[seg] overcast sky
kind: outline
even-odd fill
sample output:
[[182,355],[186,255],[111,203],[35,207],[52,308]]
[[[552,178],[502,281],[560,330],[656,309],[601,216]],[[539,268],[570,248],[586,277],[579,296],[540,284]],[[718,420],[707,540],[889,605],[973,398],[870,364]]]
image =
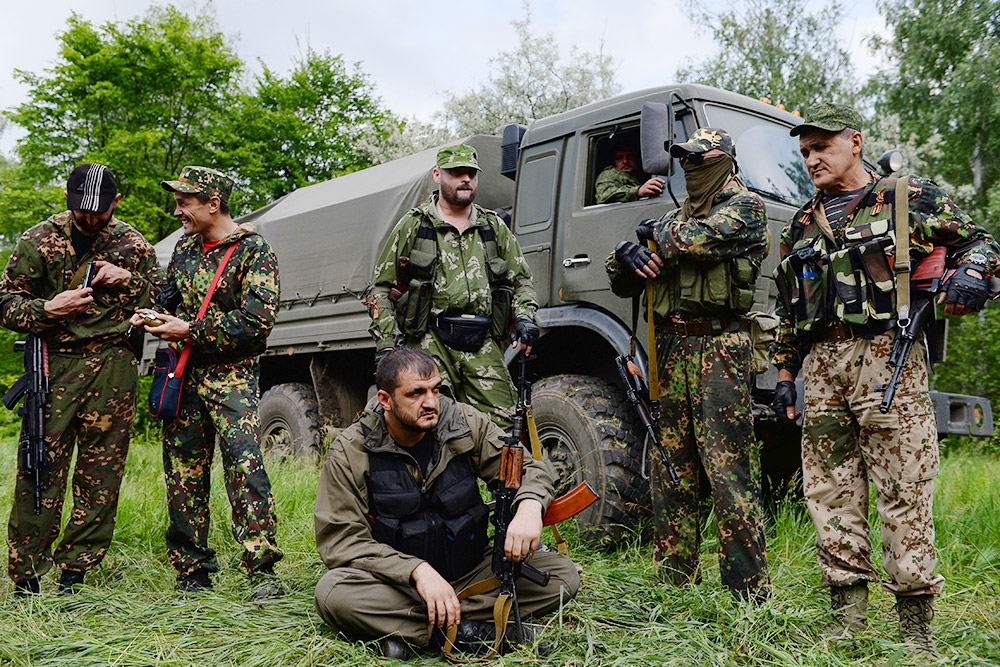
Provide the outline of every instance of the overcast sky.
[[[308,47],[343,55],[348,62],[360,62],[388,108],[398,114],[428,120],[440,107],[446,91],[464,92],[488,80],[490,57],[510,47],[515,38],[511,20],[523,16],[522,0],[492,0],[488,2],[441,0],[213,0],[220,30],[233,37],[239,56],[253,67],[259,59],[275,71],[285,71]],[[697,32],[674,0],[532,0],[532,29],[535,34],[551,34],[567,56],[572,45],[589,52],[603,48],[613,59],[624,92],[673,82],[676,67],[715,48],[710,42],[696,38]],[[150,0],[43,0],[39,2],[7,2],[0,27],[0,108],[8,108],[24,101],[27,89],[12,78],[14,68],[37,73],[52,65],[57,55],[56,34],[63,30],[72,10],[92,22],[123,21],[142,15],[151,4]],[[873,72],[874,62],[863,40],[867,34],[884,31],[884,22],[869,1],[847,2],[848,17],[837,34],[848,47],[860,75]],[[21,133],[15,127],[0,135],[0,152],[9,154]],[[174,5],[193,12],[206,3],[181,0]]]

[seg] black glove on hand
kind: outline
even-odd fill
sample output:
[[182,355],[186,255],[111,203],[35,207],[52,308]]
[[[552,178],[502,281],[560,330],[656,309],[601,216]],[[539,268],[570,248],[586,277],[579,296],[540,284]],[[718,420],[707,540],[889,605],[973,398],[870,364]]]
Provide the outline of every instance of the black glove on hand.
[[623,241],[616,246],[615,251],[615,258],[620,265],[634,272],[639,271],[652,259],[653,254],[649,249],[634,242]]
[[654,230],[654,226],[658,221],[654,219],[645,219],[640,223],[636,229],[636,235],[640,243],[644,245],[646,241],[652,240],[655,241]]
[[787,416],[787,407],[791,406],[794,410],[797,400],[797,395],[795,381],[778,381],[775,388],[775,394],[772,403],[772,408],[781,422],[788,421]]
[[540,329],[532,320],[526,317],[517,317],[513,324],[512,339],[519,341],[524,345],[531,347],[536,344],[540,335]]
[[[988,284],[985,267],[974,263],[963,263],[956,270],[948,282],[944,303],[954,303],[976,311],[982,310],[986,303],[988,296]],[[969,274],[970,270],[978,273],[980,277]]]

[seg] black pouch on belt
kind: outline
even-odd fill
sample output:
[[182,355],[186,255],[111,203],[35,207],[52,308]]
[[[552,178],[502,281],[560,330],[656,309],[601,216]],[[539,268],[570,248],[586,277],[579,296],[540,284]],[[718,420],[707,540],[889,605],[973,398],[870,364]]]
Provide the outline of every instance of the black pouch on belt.
[[440,315],[432,321],[432,329],[447,346],[458,351],[469,352],[474,352],[479,350],[490,331],[491,320],[485,317],[471,314],[452,314],[450,315]]

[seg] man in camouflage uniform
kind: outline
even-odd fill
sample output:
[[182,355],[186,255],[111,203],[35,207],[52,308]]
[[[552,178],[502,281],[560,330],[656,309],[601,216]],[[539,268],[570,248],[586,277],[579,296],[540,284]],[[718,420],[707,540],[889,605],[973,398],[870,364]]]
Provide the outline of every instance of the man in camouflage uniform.
[[[886,590],[896,596],[902,638],[928,655],[935,652],[931,626],[933,596],[941,592],[945,579],[937,573],[932,511],[933,487],[939,464],[936,424],[928,389],[927,349],[922,339],[913,347],[889,413],[880,413],[881,386],[889,381],[893,369],[888,365],[896,324],[896,279],[889,269],[896,247],[894,205],[899,179],[884,179],[867,171],[862,160],[861,116],[852,108],[824,103],[807,110],[804,121],[790,132],[799,138],[801,152],[817,190],[815,196],[795,214],[781,236],[782,261],[774,275],[779,289],[778,315],[781,319],[772,361],[780,371],[774,406],[779,415],[795,420],[795,376],[801,369],[805,385],[802,450],[804,491],[817,532],[817,552],[823,584],[830,587],[834,619],[828,630],[837,637],[864,630],[867,617],[868,582],[880,581],[872,561],[868,522],[869,480],[875,484],[880,519]],[[941,299],[947,314],[960,315],[982,309],[987,297],[987,274],[996,272],[999,263],[997,243],[930,180],[914,177],[906,180],[909,238],[910,259],[918,263],[937,246],[947,246],[950,265],[959,267]]]
[[635,201],[641,197],[658,196],[662,193],[664,181],[658,177],[651,177],[643,183],[639,181],[638,177],[641,173],[639,157],[636,150],[633,146],[627,145],[618,148],[615,152],[612,163],[601,171],[596,181],[596,204]]
[[699,525],[700,471],[707,473],[719,534],[721,583],[739,597],[761,600],[766,594],[768,580],[762,517],[759,454],[753,431],[750,390],[752,350],[745,316],[753,302],[753,285],[767,248],[766,215],[762,198],[748,191],[737,176],[736,151],[729,135],[718,128],[697,129],[686,143],[671,146],[671,155],[681,159],[689,194],[682,208],[668,213],[658,221],[644,221],[636,231],[640,241],[655,241],[656,253],[634,242],[622,242],[608,259],[607,268],[613,292],[622,297],[633,297],[642,291],[646,279],[651,279],[656,339],[656,360],[659,379],[662,443],[680,479],[675,485],[670,481],[656,447],[650,446],[650,483],[655,523],[654,554],[662,578],[679,586],[698,580]]
[[[232,535],[243,548],[241,563],[257,584],[255,598],[283,593],[272,570],[283,554],[277,547],[274,500],[260,450],[259,389],[259,355],[263,352],[279,306],[278,261],[266,240],[249,224],[236,224],[230,216],[228,204],[233,183],[228,176],[207,167],[185,167],[177,180],[160,182],[164,189],[174,193],[175,215],[180,219],[185,233],[174,249],[167,271],[168,282],[176,287],[174,302],[161,304],[175,315],[157,314],[164,324],[145,329],[169,343],[179,352],[189,340],[192,346],[177,416],[164,422],[164,463],[170,519],[166,537],[169,558],[179,572],[178,585],[183,592],[211,588],[209,573],[217,571],[215,551],[208,546],[210,471],[217,436],[223,460],[226,489],[232,508]],[[223,255],[235,244],[235,249],[222,274],[204,318],[196,317]],[[132,324],[143,326],[143,319],[136,314]]]
[[[77,166],[69,177],[66,195],[68,209],[27,230],[17,242],[0,282],[0,323],[11,330],[43,336],[48,349],[49,396],[43,414],[48,455],[41,477],[42,513],[34,513],[34,477],[19,471],[8,528],[9,572],[19,596],[39,592],[39,578],[55,564],[61,570],[60,591],[69,594],[105,556],[114,530],[118,498],[134,416],[137,381],[136,357],[123,340],[133,308],[149,306],[152,292],[159,292],[163,279],[153,248],[138,231],[113,216],[120,198],[112,172],[104,165],[88,163]],[[52,550],[60,529],[61,514],[74,444],[78,455],[72,478],[73,510],[60,543]],[[98,270],[89,287],[80,287],[88,261],[95,261]]]
[[439,187],[424,203],[401,218],[390,233],[376,262],[369,302],[373,321],[369,329],[377,344],[376,363],[399,339],[404,346],[423,348],[438,361],[444,383],[456,399],[470,404],[489,414],[501,428],[510,429],[517,395],[502,357],[509,335],[528,355],[540,332],[534,321],[537,304],[530,271],[515,237],[494,213],[474,204],[480,170],[475,149],[461,144],[440,149],[432,175]]

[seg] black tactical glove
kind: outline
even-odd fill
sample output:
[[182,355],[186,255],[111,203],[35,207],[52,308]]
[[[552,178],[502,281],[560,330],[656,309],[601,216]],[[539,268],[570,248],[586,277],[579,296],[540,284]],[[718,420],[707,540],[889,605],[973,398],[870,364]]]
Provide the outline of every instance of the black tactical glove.
[[787,407],[791,406],[794,410],[797,400],[797,395],[795,381],[778,381],[775,390],[774,398],[772,402],[772,408],[781,422],[788,422],[787,413]]
[[390,347],[377,350],[374,356],[374,362],[376,369],[380,361],[388,355],[394,348]]
[[526,317],[517,317],[513,324],[513,330],[511,336],[512,340],[519,341],[523,345],[533,347],[537,342],[540,335],[540,329],[532,320]]
[[656,241],[654,234],[654,226],[658,221],[654,219],[645,219],[640,223],[636,229],[636,235],[641,245],[645,245],[646,241],[652,240]]
[[[953,303],[975,311],[980,311],[985,306],[988,296],[988,283],[985,266],[975,263],[965,262],[958,267],[948,282],[944,303]],[[970,273],[970,271],[978,273],[979,277]]]
[[616,246],[615,251],[615,257],[619,265],[633,272],[640,271],[648,262],[652,260],[653,254],[648,248],[641,246],[635,242],[623,241]]

